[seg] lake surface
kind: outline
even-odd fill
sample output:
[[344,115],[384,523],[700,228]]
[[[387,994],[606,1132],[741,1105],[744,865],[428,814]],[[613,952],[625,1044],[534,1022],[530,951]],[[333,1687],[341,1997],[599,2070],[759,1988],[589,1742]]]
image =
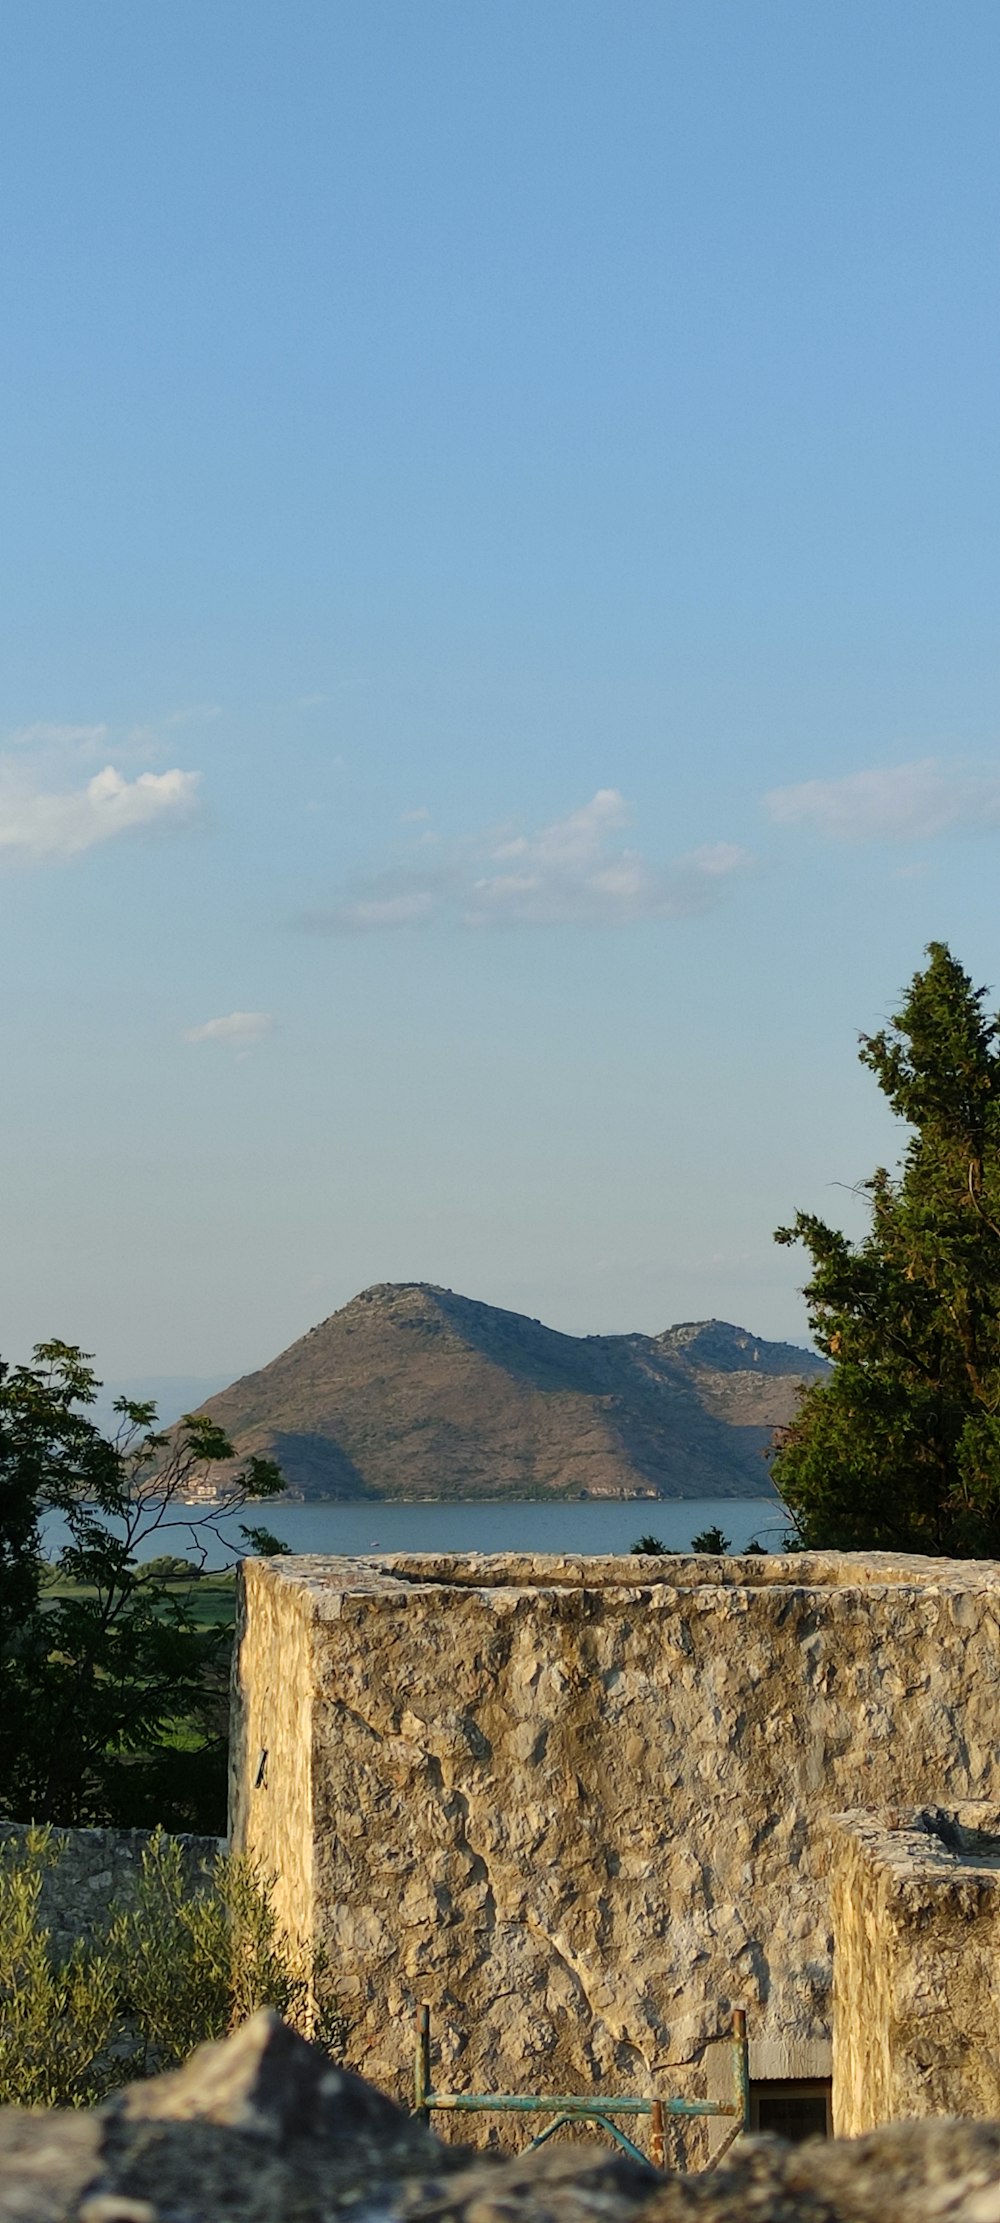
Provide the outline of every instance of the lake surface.
[[[266,1526],[297,1553],[362,1555],[399,1552],[569,1553],[602,1554],[627,1553],[640,1534],[653,1534],[669,1548],[687,1550],[696,1533],[717,1524],[738,1552],[755,1538],[767,1549],[778,1550],[789,1522],[774,1497],[763,1498],[499,1503],[299,1503],[283,1505],[280,1500],[243,1510],[242,1521]],[[183,1507],[174,1516],[180,1522],[150,1538],[140,1557],[149,1558],[165,1551],[190,1552],[192,1535],[182,1521]],[[46,1551],[54,1556],[64,1538],[64,1525],[53,1518],[45,1527]],[[237,1550],[242,1552],[238,1519],[221,1523],[223,1533]],[[225,1564],[225,1554],[213,1549],[207,1558],[210,1566]]]

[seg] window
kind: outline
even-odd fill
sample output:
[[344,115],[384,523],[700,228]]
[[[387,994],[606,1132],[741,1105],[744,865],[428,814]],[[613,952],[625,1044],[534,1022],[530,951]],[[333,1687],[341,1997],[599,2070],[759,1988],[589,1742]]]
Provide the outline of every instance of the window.
[[791,2143],[800,2143],[811,2137],[832,2135],[831,2106],[831,2083],[829,2079],[807,2080],[757,2080],[750,2084],[750,2126],[753,2131],[772,2133]]

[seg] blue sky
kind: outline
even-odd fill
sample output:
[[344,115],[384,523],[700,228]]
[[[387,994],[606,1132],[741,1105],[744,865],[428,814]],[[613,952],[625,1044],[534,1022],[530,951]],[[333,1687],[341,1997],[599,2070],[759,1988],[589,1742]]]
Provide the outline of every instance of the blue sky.
[[993,5],[779,0],[502,0],[287,0],[289,4],[8,0],[0,30],[3,346],[0,363],[0,911],[7,945],[0,1349],[17,1357],[46,1334],[83,1342],[111,1377],[245,1371],[375,1279],[433,1279],[576,1330],[650,1328],[709,1313],[802,1339],[801,1261],[770,1238],[799,1204],[859,1226],[851,1188],[897,1141],[856,1049],[938,936],[1000,997],[998,641],[998,13]]

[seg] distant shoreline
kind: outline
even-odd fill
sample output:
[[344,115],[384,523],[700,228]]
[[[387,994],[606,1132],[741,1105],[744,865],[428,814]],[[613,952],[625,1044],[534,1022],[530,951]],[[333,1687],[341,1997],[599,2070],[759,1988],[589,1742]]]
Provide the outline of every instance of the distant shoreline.
[[[395,1506],[501,1507],[510,1505],[595,1506],[629,1505],[650,1507],[702,1503],[707,1498],[705,1490],[675,1492],[661,1495],[614,1493],[575,1493],[564,1495],[554,1491],[538,1491],[531,1493],[506,1493],[501,1496],[429,1496],[408,1494],[343,1496],[309,1495],[289,1490],[267,1499],[254,1499],[240,1504],[238,1510],[250,1513],[256,1508],[279,1510],[284,1506],[368,1506],[372,1508]],[[777,1490],[765,1480],[764,1487],[758,1491],[717,1489],[711,1492],[712,1501],[749,1504],[763,1500],[783,1506]],[[198,1497],[174,1497],[175,1505],[214,1511],[226,1511],[230,1502],[227,1498]]]

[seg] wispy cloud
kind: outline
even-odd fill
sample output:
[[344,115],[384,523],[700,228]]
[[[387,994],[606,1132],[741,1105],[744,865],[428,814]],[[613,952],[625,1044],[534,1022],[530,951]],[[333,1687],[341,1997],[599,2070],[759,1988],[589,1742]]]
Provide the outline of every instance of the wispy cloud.
[[164,736],[178,729],[217,721],[223,714],[223,706],[208,701],[179,706],[154,718],[112,728],[107,722],[75,723],[40,720],[11,732],[4,741],[4,749],[30,752],[43,761],[60,757],[66,766],[73,759],[98,761],[112,752],[121,760],[148,755],[165,747]]
[[174,826],[190,820],[196,808],[199,773],[173,769],[160,774],[146,772],[129,781],[110,764],[79,787],[60,789],[42,785],[12,757],[0,760],[0,857],[36,863],[70,858],[95,846],[153,826]]
[[357,933],[422,926],[439,918],[477,929],[493,926],[545,927],[558,925],[619,926],[641,920],[677,918],[715,902],[723,881],[750,863],[748,851],[731,844],[712,845],[657,865],[621,839],[632,813],[618,789],[600,789],[588,803],[532,833],[508,828],[434,847],[433,858],[426,858],[426,833],[406,858],[362,882],[325,910],[308,914],[302,923],[320,932]]
[[212,1019],[185,1031],[184,1039],[190,1043],[218,1042],[237,1048],[244,1048],[272,1031],[274,1026],[273,1016],[267,1012],[235,1011],[229,1014]]
[[309,923],[313,926],[327,922],[336,930],[353,931],[375,931],[425,923],[432,917],[437,906],[435,893],[424,887],[416,888],[409,892],[399,890],[392,892],[391,885],[385,894],[370,893],[340,907],[334,913],[311,916]]
[[764,801],[772,821],[782,825],[811,826],[835,840],[848,842],[874,840],[926,840],[950,831],[1000,827],[1000,771],[930,757],[891,767],[865,770],[834,779],[817,779],[772,790]]
[[204,701],[181,707],[165,715],[159,722],[163,729],[174,729],[192,724],[197,724],[217,721],[223,714],[223,705],[213,701]]
[[105,723],[74,724],[39,721],[18,729],[9,735],[8,746],[19,750],[26,749],[88,750],[105,747],[110,729]]

